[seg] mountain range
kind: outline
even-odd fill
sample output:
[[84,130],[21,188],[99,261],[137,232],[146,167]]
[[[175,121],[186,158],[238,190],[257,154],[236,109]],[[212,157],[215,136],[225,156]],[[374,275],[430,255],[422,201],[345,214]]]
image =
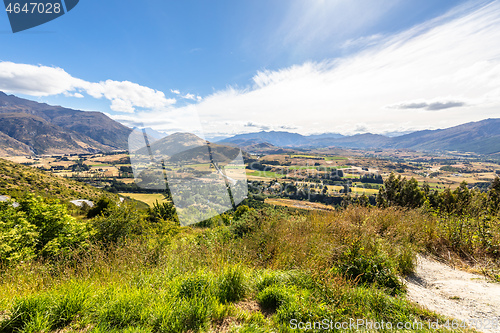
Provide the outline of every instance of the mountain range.
[[74,153],[121,150],[127,149],[128,136],[131,130],[100,112],[94,112],[74,110],[58,106],[52,106],[44,103],[40,103],[0,92],[0,155],[49,154]]
[[[90,153],[102,151],[124,150],[128,149],[128,139],[131,129],[113,120],[103,113],[99,112],[82,111],[40,103],[0,92],[0,156],[81,153]],[[295,133],[274,131],[242,134],[218,141],[219,144],[238,146],[249,152],[281,153],[296,148],[325,148],[330,147],[368,149],[407,149],[423,151],[457,151],[500,156],[500,119],[488,119],[480,121],[468,123],[444,129],[419,131],[399,136],[373,134],[369,133],[346,136],[336,133],[328,133],[306,136]],[[170,144],[171,139],[164,133],[146,129],[146,134],[160,141],[155,145]]]
[[419,131],[394,137],[368,133],[349,136],[336,135],[334,134],[305,136],[295,133],[273,131],[244,134],[225,139],[219,142],[236,145],[242,148],[253,147],[259,144],[266,144],[284,148],[324,148],[329,147],[371,149],[408,149],[422,151],[451,151],[470,152],[487,155],[500,153],[500,119],[487,119],[481,121],[468,123],[445,129]]

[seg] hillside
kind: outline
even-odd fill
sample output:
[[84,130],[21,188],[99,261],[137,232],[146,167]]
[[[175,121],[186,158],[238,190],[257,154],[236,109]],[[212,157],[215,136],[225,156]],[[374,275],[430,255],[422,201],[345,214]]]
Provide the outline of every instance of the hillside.
[[67,130],[53,124],[37,116],[23,113],[4,113],[0,115],[0,131],[5,135],[12,139],[20,142],[29,147],[28,154],[30,150],[36,154],[63,154],[68,152],[77,153],[82,153],[103,150],[110,150],[111,147],[102,144],[86,136],[73,131]]
[[306,137],[300,134],[280,131],[272,131],[268,132],[262,131],[262,132],[237,135],[233,137],[219,141],[222,143],[233,143],[239,145],[243,145],[250,141],[254,144],[257,143],[267,143],[271,144],[275,146],[284,147],[297,147],[309,144],[310,140]]
[[419,150],[453,150],[469,152],[473,152],[481,154],[492,154],[500,152],[500,119],[488,119],[480,121],[468,123],[450,128],[431,131],[421,131],[395,138],[385,147],[404,148],[409,148]]
[[[171,162],[187,164],[196,163],[209,163],[209,152],[208,147],[210,147],[210,152],[214,161],[216,161],[221,164],[229,163],[238,156],[240,149],[235,148],[234,146],[210,143],[191,133],[175,133],[151,143],[150,147],[152,152],[156,156],[161,156],[167,159]],[[137,155],[148,156],[148,148],[144,147],[136,151]],[[248,153],[244,153],[244,157],[248,157]],[[155,139],[150,137],[151,140]]]
[[[127,141],[130,129],[111,119],[103,113],[97,112],[80,111],[36,102],[10,95],[0,92],[0,114],[10,114],[9,119],[14,119],[16,114],[24,121],[29,118],[28,115],[35,119],[48,130],[48,126],[54,126],[51,130],[55,131],[54,138],[50,132],[46,134],[46,144],[36,148],[28,144],[32,148],[34,152],[39,154],[50,153],[55,150],[61,150],[66,153],[75,152],[73,149],[81,149],[84,151],[127,149]],[[0,122],[0,125],[4,130],[0,130],[15,140],[22,142],[29,140],[12,130],[10,135],[5,132],[5,128],[8,124],[2,125]],[[0,148],[5,151],[6,146],[1,145]],[[51,147],[51,144],[57,142],[56,147]]]
[[[187,133],[175,133],[158,140],[151,143],[150,147],[153,154],[158,155],[172,156],[181,152],[189,150],[198,147],[206,145],[206,141],[193,134]],[[137,151],[137,153],[142,154],[149,154],[146,147]],[[151,136],[148,137],[151,139]]]
[[28,155],[32,154],[31,148],[25,144],[14,139],[0,131],[0,156],[11,156]]
[[95,200],[104,195],[114,197],[112,194],[82,183],[55,176],[48,172],[46,172],[30,167],[11,162],[0,158],[0,195],[7,195],[12,197],[16,197],[26,192],[30,192],[40,196],[66,201],[77,199],[82,199]]

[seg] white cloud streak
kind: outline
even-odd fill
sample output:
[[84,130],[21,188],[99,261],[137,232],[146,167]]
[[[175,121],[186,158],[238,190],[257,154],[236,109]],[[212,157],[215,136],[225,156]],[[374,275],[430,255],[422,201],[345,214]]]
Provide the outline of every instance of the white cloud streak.
[[[208,133],[221,133],[248,132],[247,122],[264,123],[273,128],[283,125],[300,126],[302,133],[321,132],[339,132],[350,135],[361,123],[368,131],[379,133],[451,126],[470,121],[475,121],[490,117],[498,117],[500,104],[500,43],[495,42],[500,40],[500,1],[478,7],[466,6],[455,9],[442,17],[423,24],[396,35],[384,38],[374,45],[355,55],[345,58],[306,63],[274,71],[260,71],[253,78],[253,85],[245,89],[229,88],[206,97],[196,105]],[[421,107],[405,107],[419,101]]]
[[34,96],[48,96],[61,94],[78,98],[83,98],[82,91],[95,98],[105,98],[111,101],[111,110],[118,112],[132,113],[136,111],[136,108],[155,109],[160,109],[165,108],[176,103],[174,98],[166,98],[165,93],[127,81],[122,82],[110,80],[98,82],[99,83],[89,82],[73,77],[61,68],[44,66],[39,65],[19,64],[11,62],[0,62],[0,90],[10,93],[19,93]]

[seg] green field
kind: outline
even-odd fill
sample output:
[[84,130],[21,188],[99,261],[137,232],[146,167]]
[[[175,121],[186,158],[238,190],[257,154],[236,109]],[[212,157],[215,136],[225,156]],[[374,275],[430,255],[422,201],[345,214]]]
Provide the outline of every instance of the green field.
[[150,194],[138,193],[119,193],[121,196],[128,197],[135,200],[140,201],[147,204],[148,206],[152,207],[155,202],[158,201],[159,203],[163,202],[167,202],[169,200],[166,200],[164,195],[159,193]]
[[344,160],[348,160],[348,158],[347,157],[335,156],[327,156],[329,157],[324,157],[325,161],[329,161]]
[[251,176],[269,178],[282,178],[286,175],[283,174],[269,171],[248,171],[247,169],[247,176]]
[[287,168],[290,170],[316,170],[320,171],[331,170],[342,169],[351,168],[348,166],[326,166],[328,167],[323,166],[319,165],[321,166],[291,166]]

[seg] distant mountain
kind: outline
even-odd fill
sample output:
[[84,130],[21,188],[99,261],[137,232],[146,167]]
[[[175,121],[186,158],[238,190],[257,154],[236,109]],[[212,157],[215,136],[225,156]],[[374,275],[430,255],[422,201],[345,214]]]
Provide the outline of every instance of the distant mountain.
[[337,139],[324,139],[314,140],[310,142],[310,147],[338,147],[351,148],[362,149],[383,147],[384,146],[391,142],[391,138],[382,135],[367,133],[365,134],[359,134],[351,136],[344,137]]
[[385,145],[386,148],[408,148],[418,150],[445,150],[452,151],[473,152],[481,154],[492,154],[500,152],[500,119],[487,119],[481,121],[468,123],[445,129],[421,131],[394,138],[388,145]]
[[239,135],[223,140],[224,142],[242,147],[252,146],[258,151],[256,144],[270,144],[284,148],[316,148],[333,147],[366,149],[370,148],[381,149],[408,149],[424,151],[451,151],[472,152],[480,154],[500,154],[500,119],[487,119],[481,121],[468,123],[450,128],[435,130],[424,130],[393,137],[368,133],[349,136],[344,136],[333,134],[306,136],[294,133],[282,132],[262,132]]
[[268,132],[262,131],[262,132],[237,135],[233,137],[219,141],[222,143],[231,143],[241,145],[251,140],[253,144],[258,143],[269,143],[275,146],[284,147],[296,147],[306,145],[309,143],[309,139],[302,135],[295,133],[286,132],[282,131],[272,131]]
[[97,112],[80,111],[28,100],[0,92],[0,130],[4,135],[0,135],[4,138],[0,142],[0,154],[15,154],[26,149],[19,150],[19,144],[14,151],[7,141],[13,143],[13,141],[5,139],[5,134],[11,138],[28,146],[31,153],[42,154],[80,152],[109,151],[119,149],[128,149],[127,141],[130,129],[111,119],[103,113]]
[[[335,146],[339,147],[354,148],[368,148],[377,147],[386,143],[392,139],[381,135],[369,134],[360,134],[352,136],[344,136],[340,134],[332,133],[304,136],[299,134],[286,132],[274,132],[261,132],[238,135],[221,141],[222,142],[239,146],[247,150],[251,147],[254,151],[259,151],[257,144],[268,144],[276,147],[291,148],[318,148]],[[270,147],[262,147],[267,149]]]
[[168,134],[154,130],[151,128],[145,128],[145,131],[148,136],[153,138],[156,140],[158,140],[167,136],[168,136]]
[[274,154],[291,153],[295,150],[278,147],[267,142],[263,142],[257,139],[251,139],[242,141],[238,143],[228,142],[224,142],[225,145],[236,146],[249,153],[264,154]]
[[[138,156],[149,157],[149,148],[155,158],[167,160],[171,162],[188,164],[193,162],[202,163],[210,163],[210,154],[214,160],[220,164],[226,164],[234,160],[240,152],[240,149],[233,146],[220,144],[211,143],[202,139],[195,135],[190,133],[174,133],[159,140],[152,142],[149,147],[144,147],[136,151],[132,152]],[[243,153],[243,157],[248,157],[248,153]]]
[[307,138],[311,140],[326,139],[339,139],[344,137],[346,136],[336,133],[326,133],[322,134],[316,134],[307,136]]
[[[193,134],[189,133],[174,133],[174,134],[167,136],[152,143],[150,145],[151,152],[155,155],[160,155],[171,156],[188,150],[206,145],[206,141]],[[140,148],[136,153],[143,155],[148,153],[148,147]]]

